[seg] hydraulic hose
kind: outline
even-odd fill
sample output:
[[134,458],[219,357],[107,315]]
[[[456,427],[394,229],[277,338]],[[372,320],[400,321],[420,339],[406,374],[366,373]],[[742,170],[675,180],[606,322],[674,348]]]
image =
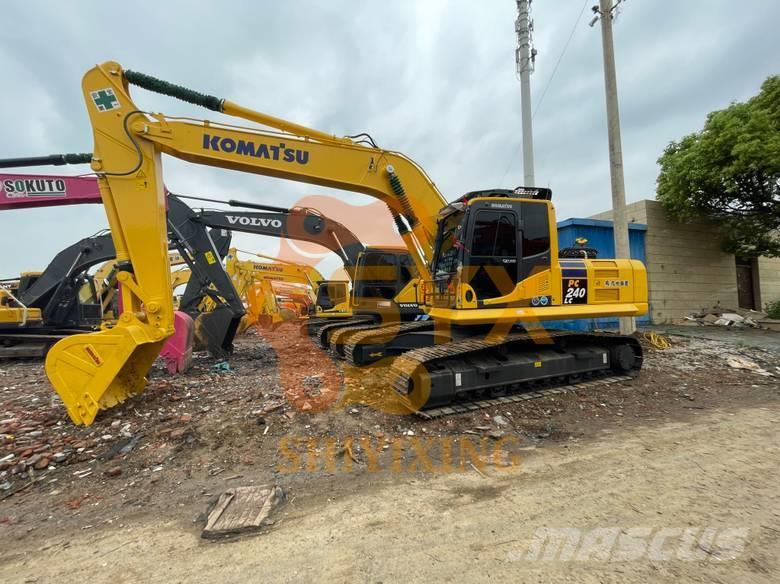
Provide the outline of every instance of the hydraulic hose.
[[402,183],[392,166],[388,166],[387,171],[388,172],[390,185],[394,193],[400,202],[409,225],[412,229],[418,225],[419,221],[414,213]]
[[131,84],[153,92],[169,96],[195,105],[199,105],[210,110],[219,112],[223,112],[224,99],[201,93],[191,89],[162,80],[146,74],[130,70],[125,70],[124,75],[127,81]]
[[47,166],[49,165],[58,166],[70,164],[87,164],[91,163],[92,157],[92,153],[67,153],[65,154],[54,154],[46,156],[0,159],[0,168],[28,167],[35,166]]

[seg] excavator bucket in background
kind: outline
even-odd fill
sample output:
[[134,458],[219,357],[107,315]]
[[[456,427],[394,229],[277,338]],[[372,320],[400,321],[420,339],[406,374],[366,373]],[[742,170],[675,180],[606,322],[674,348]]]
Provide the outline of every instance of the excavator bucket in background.
[[229,306],[217,304],[211,312],[203,313],[197,316],[194,322],[194,332],[195,346],[197,350],[207,350],[216,358],[227,358],[233,349],[233,340],[237,332],[242,318],[236,318],[235,312],[231,310]]
[[175,331],[173,335],[167,339],[160,353],[160,357],[165,361],[167,371],[171,374],[186,372],[191,367],[194,335],[194,323],[192,317],[181,311],[174,311],[174,325]]
[[274,290],[270,281],[262,280],[249,286],[245,292],[248,311],[246,318],[249,326],[253,324],[260,330],[267,330],[274,329],[283,322],[282,318]]

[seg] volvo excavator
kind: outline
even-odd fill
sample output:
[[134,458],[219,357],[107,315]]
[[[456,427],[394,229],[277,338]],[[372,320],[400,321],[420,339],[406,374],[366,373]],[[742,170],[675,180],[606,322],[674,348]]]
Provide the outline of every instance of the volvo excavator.
[[[389,246],[366,246],[347,227],[312,208],[300,207],[287,208],[232,200],[224,201],[179,195],[168,195],[183,199],[193,199],[226,204],[234,208],[229,211],[213,209],[193,209],[192,221],[215,229],[220,228],[240,232],[314,243],[324,247],[339,256],[352,284],[352,290],[344,281],[322,280],[317,287],[316,314],[306,322],[306,331],[327,348],[332,334],[342,328],[373,322],[396,321],[400,318],[410,320],[422,313],[417,300],[418,279],[413,262],[406,249]],[[200,298],[188,287],[183,296],[183,304],[200,303]]]
[[[379,324],[364,330],[345,356],[356,362],[390,356],[387,380],[412,411],[465,399],[520,390],[532,383],[554,382],[612,371],[631,372],[641,368],[642,350],[634,337],[539,330],[541,320],[641,315],[647,311],[646,271],[640,261],[624,259],[559,259],[554,208],[549,190],[536,188],[498,189],[470,192],[449,204],[419,165],[400,153],[379,148],[367,133],[339,138],[121,67],[117,62],[106,62],[87,71],[81,83],[95,139],[92,154],[70,156],[75,163],[89,158],[99,184],[120,261],[124,312],[113,330],[67,337],[49,351],[45,370],[76,423],[91,423],[98,411],[143,390],[147,371],[173,326],[166,239],[165,202],[161,163],[162,153],[196,163],[358,192],[380,199],[386,205],[423,282],[417,292],[430,320]],[[144,112],[133,102],[129,89],[132,84],[262,126],[248,127]]]

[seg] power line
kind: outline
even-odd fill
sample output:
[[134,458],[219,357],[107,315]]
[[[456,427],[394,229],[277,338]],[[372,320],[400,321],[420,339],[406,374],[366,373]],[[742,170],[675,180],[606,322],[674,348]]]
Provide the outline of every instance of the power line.
[[549,79],[543,90],[543,91],[533,111],[533,118],[536,115],[553,80],[565,54],[576,31],[583,14],[590,0],[585,0],[581,10],[573,26],[568,38],[556,63]]
[[[590,0],[585,0],[568,38],[558,59],[551,75],[533,111],[532,120],[535,116],[551,84],[561,62],[575,33],[587,5]],[[514,150],[512,155],[503,175],[499,184],[503,183],[512,165],[512,162],[515,160],[522,145],[522,142]]]

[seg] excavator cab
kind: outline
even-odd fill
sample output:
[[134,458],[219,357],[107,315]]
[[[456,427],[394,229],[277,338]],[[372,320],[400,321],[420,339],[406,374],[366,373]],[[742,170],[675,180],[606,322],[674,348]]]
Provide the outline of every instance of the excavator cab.
[[[552,209],[547,197],[548,189],[537,189],[542,192],[538,199],[522,198],[511,190],[493,190],[468,193],[441,211],[433,262],[432,285],[425,299],[433,306],[451,308],[476,308],[484,305],[485,301],[505,298],[512,294],[518,284],[528,278],[551,270],[551,259],[558,244],[551,230]],[[544,307],[553,300],[550,296],[536,294],[536,302]],[[531,304],[533,298],[511,303],[518,306]]]
[[353,308],[356,313],[376,315],[383,320],[409,320],[422,313],[417,298],[417,283],[418,273],[410,256],[405,248],[369,248],[360,254],[356,271],[357,277],[353,285]]
[[330,280],[319,283],[317,288],[316,299],[313,307],[318,315],[325,313],[332,315],[340,314],[351,315],[349,281],[342,281]]

